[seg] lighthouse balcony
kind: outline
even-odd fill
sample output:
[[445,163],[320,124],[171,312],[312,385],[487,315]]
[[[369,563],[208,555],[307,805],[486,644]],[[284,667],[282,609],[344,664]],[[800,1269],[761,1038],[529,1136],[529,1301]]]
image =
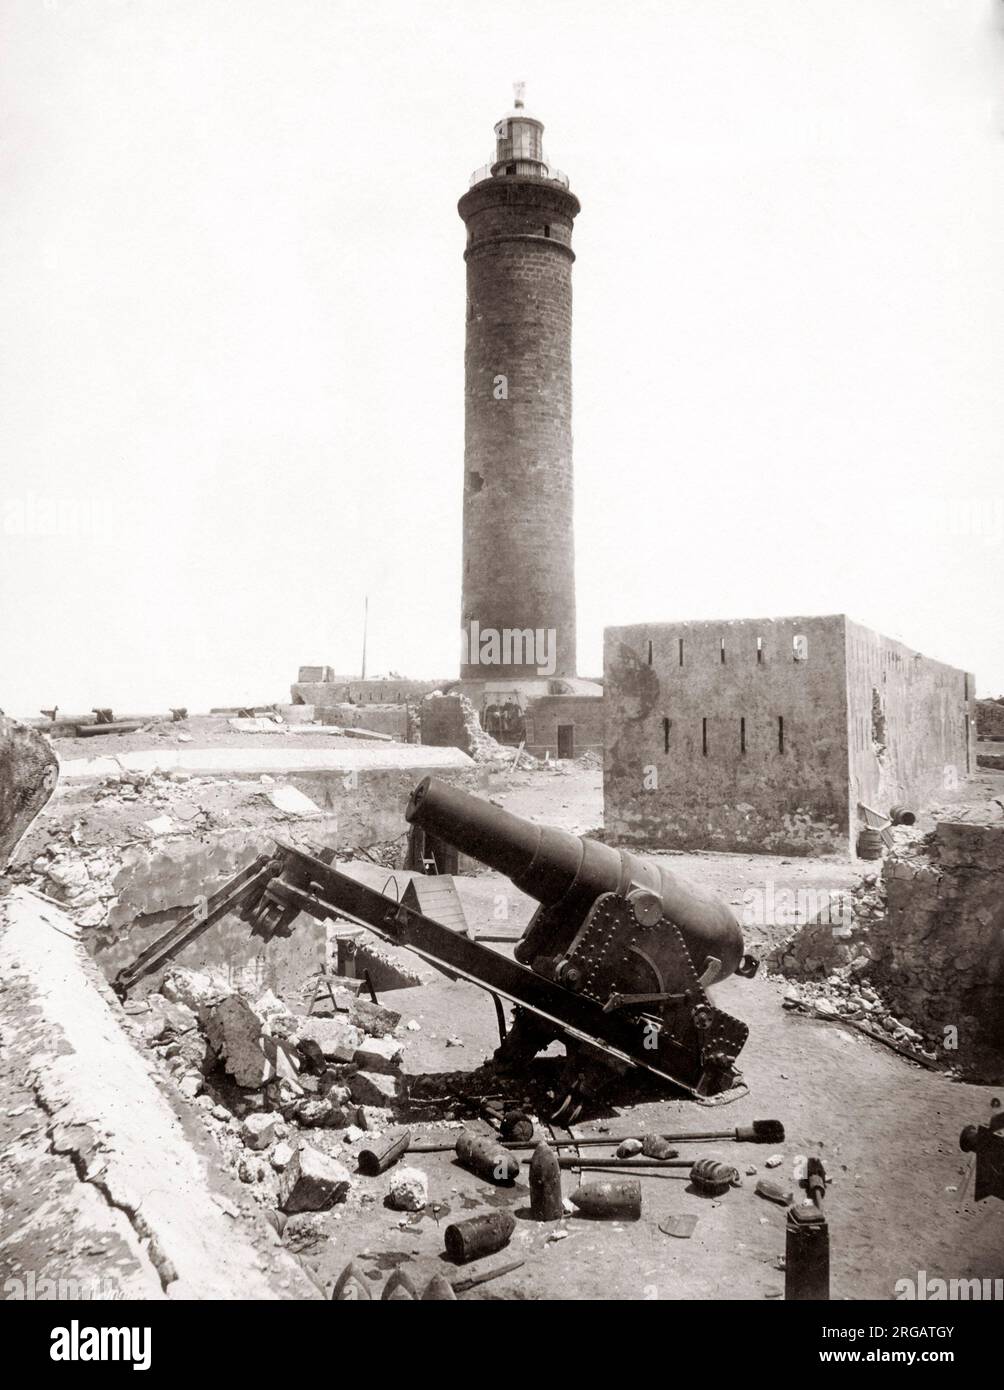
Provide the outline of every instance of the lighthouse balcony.
[[569,185],[569,178],[563,171],[535,160],[517,160],[506,162],[498,162],[482,166],[474,171],[470,177],[469,188],[495,177],[512,176],[538,179],[558,184],[567,189]]

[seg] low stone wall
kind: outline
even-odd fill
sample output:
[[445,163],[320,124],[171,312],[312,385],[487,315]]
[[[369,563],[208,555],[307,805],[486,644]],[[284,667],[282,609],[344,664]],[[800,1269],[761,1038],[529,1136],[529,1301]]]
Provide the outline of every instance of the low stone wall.
[[912,855],[891,857],[885,868],[887,907],[885,922],[871,936],[871,975],[890,1002],[928,1034],[942,1034],[944,1047],[968,1079],[1004,1083],[1004,825],[941,822],[930,840]]
[[346,703],[337,703],[319,710],[321,724],[329,726],[337,726],[347,728],[360,728],[388,735],[403,742],[409,741],[411,732],[408,705],[375,705],[363,706]]

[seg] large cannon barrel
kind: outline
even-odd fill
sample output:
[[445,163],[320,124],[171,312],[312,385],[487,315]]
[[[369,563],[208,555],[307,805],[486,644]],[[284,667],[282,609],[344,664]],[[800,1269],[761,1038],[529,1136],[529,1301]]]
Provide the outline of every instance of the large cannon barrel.
[[660,897],[664,915],[680,930],[700,975],[709,956],[720,961],[719,979],[731,974],[738,967],[744,951],[740,925],[731,910],[713,895],[680,879],[660,862],[552,827],[540,826],[429,776],[414,789],[406,811],[406,819],[452,845],[461,852],[506,875],[521,890],[577,928],[598,896],[612,891],[626,895],[635,889],[645,889]]

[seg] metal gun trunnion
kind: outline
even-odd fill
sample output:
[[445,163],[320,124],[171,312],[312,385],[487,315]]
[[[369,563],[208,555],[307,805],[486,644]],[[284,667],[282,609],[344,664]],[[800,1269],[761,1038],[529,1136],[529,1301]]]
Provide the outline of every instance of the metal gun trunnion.
[[520,1067],[557,1038],[568,1054],[560,1115],[567,1119],[614,1075],[636,1068],[699,1096],[711,1096],[731,1087],[737,1078],[734,1062],[749,1033],[744,1024],[711,1005],[706,987],[734,972],[751,976],[757,964],[744,954],[740,926],[725,904],[676,878],[662,864],[553,828],[541,827],[429,777],[412,792],[405,818],[506,876],[540,904],[512,959],[339,872],[323,857],[280,843],[274,856],[263,856],[151,945],[116,977],[115,987],[123,997],[138,980],[158,969],[228,912],[236,911],[261,939],[290,935],[300,911],[319,919],[349,919],[516,1006],[512,1024],[494,1056],[498,1068]]

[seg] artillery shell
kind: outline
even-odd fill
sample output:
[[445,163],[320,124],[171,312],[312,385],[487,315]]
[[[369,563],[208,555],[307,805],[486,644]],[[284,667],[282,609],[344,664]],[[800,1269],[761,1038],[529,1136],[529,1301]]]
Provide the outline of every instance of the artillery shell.
[[450,1225],[445,1232],[445,1247],[448,1257],[456,1263],[463,1264],[480,1257],[495,1253],[504,1248],[509,1242],[515,1229],[515,1219],[510,1211],[498,1210]]
[[389,1138],[381,1142],[374,1143],[360,1150],[358,1156],[358,1167],[360,1172],[369,1176],[375,1176],[385,1171],[395,1164],[409,1148],[411,1136],[409,1131]]
[[520,1160],[492,1139],[487,1139],[462,1131],[456,1142],[456,1153],[459,1161],[472,1172],[498,1185],[512,1184],[520,1171]]
[[407,1272],[402,1269],[396,1269],[388,1281],[383,1290],[381,1301],[419,1301],[419,1293]]
[[638,1220],[641,1214],[641,1186],[638,1179],[617,1179],[609,1181],[583,1184],[570,1193],[570,1200],[581,1215],[596,1219],[613,1219]]
[[371,1294],[365,1276],[354,1262],[350,1262],[343,1270],[336,1283],[331,1295],[331,1301],[371,1301]]
[[442,1274],[434,1274],[422,1293],[421,1301],[458,1301],[452,1285]]
[[529,1165],[529,1179],[531,1215],[536,1221],[557,1221],[563,1216],[561,1172],[556,1153],[543,1141],[535,1149]]
[[692,1185],[708,1194],[720,1195],[728,1191],[729,1187],[739,1179],[738,1170],[734,1167],[710,1158],[696,1160],[691,1169],[690,1176]]
[[532,1119],[523,1111],[518,1109],[509,1109],[503,1114],[500,1126],[500,1136],[503,1141],[514,1143],[523,1143],[532,1140],[534,1128]]

